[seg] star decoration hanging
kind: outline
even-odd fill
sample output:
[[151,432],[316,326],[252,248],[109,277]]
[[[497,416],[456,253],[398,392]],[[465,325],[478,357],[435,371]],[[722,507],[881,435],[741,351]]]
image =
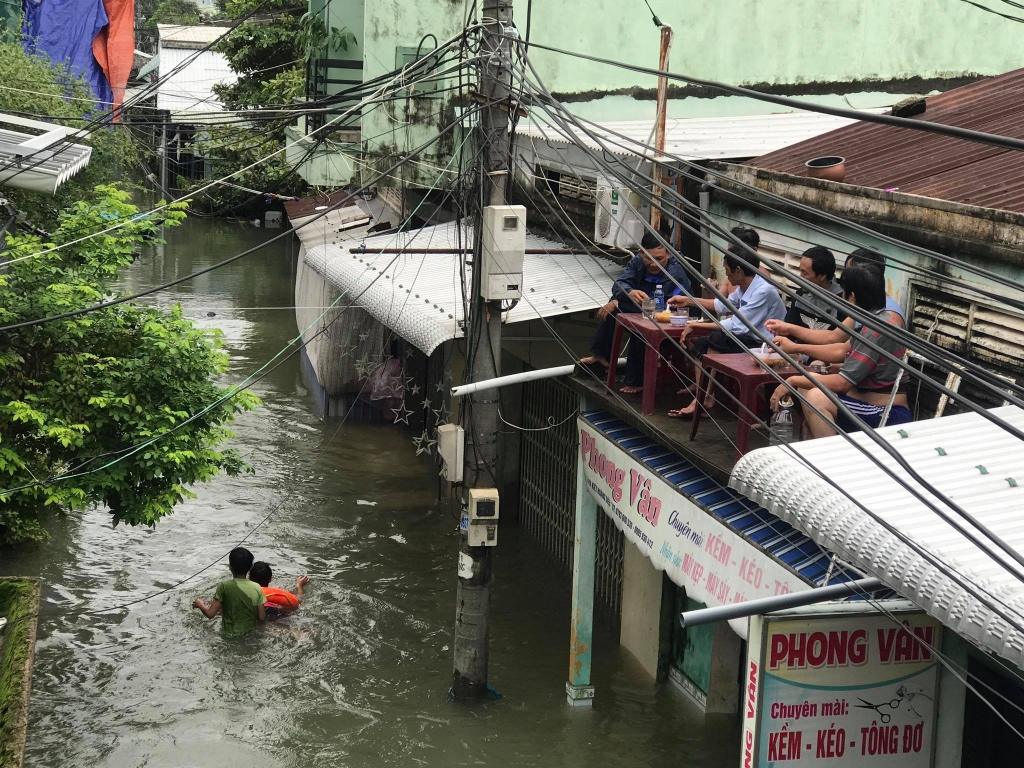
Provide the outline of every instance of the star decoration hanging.
[[431,454],[432,445],[437,443],[432,440],[425,429],[418,438],[412,438],[417,447],[416,454],[418,456],[424,453]]
[[421,388],[417,385],[414,384],[410,386],[409,385],[408,390],[410,394],[414,395],[418,394]]
[[367,341],[369,334],[365,331],[359,334],[359,340],[362,341]]
[[355,368],[359,378],[362,379],[369,378],[375,369],[374,363],[370,362],[366,356],[356,361]]
[[443,382],[439,382],[434,385],[434,390],[435,389],[437,393],[443,396],[445,393],[447,388]]
[[340,347],[340,357],[343,359],[350,355],[351,353],[355,351],[355,345],[349,345]]
[[426,411],[427,411],[431,410],[431,406],[432,406],[431,402],[428,398],[424,398],[423,402],[422,403],[422,408]]
[[394,424],[401,422],[409,426],[409,416],[412,415],[412,411],[406,408],[404,401],[398,409],[391,409],[396,416]]
[[449,416],[446,405],[442,403],[440,409],[434,409],[433,412],[436,418],[436,422],[442,424],[447,422]]
[[415,351],[413,347],[409,346],[407,346],[405,351],[405,355],[406,359],[410,359],[413,357],[414,351]]

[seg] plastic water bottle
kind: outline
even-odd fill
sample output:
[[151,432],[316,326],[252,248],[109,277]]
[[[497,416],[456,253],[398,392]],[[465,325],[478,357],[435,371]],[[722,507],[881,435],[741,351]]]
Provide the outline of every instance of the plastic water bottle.
[[654,294],[655,308],[655,312],[661,312],[665,310],[666,306],[666,301],[663,289],[661,284],[659,284],[656,289]]
[[780,401],[778,410],[772,415],[769,431],[770,445],[782,445],[794,442],[798,439],[794,417],[795,404],[791,396],[787,394]]

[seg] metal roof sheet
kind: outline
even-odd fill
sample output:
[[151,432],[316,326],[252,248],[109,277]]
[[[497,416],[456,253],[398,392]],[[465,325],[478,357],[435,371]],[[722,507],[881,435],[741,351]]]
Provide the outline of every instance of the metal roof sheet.
[[231,27],[200,25],[165,25],[161,24],[157,26],[160,44],[165,47],[191,47],[195,49],[200,49],[212,43],[231,31]]
[[157,109],[170,111],[172,121],[185,122],[201,122],[205,119],[213,119],[214,115],[208,114],[223,111],[223,106],[212,90],[215,84],[234,84],[238,78],[223,54],[210,50],[199,51],[194,48],[167,47],[161,38],[159,50],[159,78],[157,88]]
[[[869,123],[857,123],[763,155],[749,162],[750,166],[797,175],[805,175],[805,162],[818,156],[837,155],[846,158],[846,184],[881,189],[898,188],[900,192],[995,209],[1024,212],[1024,153],[914,130]],[[927,110],[912,120],[944,124],[1024,139],[1024,68],[927,98]]]
[[[1024,668],[1024,635],[949,577],[958,574],[989,601],[1024,625],[1024,583],[1010,568],[1024,574],[1021,566],[1009,566],[1006,553],[993,557],[912,495],[903,482],[955,517],[956,513],[917,483],[861,432],[850,437],[891,470],[891,474],[878,467],[841,436],[794,444],[797,457],[784,447],[761,448],[746,455],[735,466],[729,484],[868,574],[874,576],[977,645]],[[977,414],[969,413],[876,430],[928,482],[1007,542],[1014,551],[1024,554],[1024,526],[1020,523],[1024,502],[1024,448],[1017,438]],[[1024,410],[1009,405],[992,411],[1018,428],[1024,428]],[[933,566],[915,547],[933,555],[940,563]],[[895,531],[887,530],[873,515]]]
[[[306,246],[304,261],[386,326],[429,355],[441,342],[463,336],[463,293],[469,291],[472,267],[462,267],[458,247],[473,247],[473,228],[449,223],[393,234],[385,234],[364,238],[365,252],[351,253],[353,243],[341,237]],[[505,315],[506,322],[512,323],[594,309],[607,302],[614,276],[621,270],[612,261],[588,255],[528,254],[524,257],[523,274],[524,295],[519,304]],[[562,244],[527,233],[527,248],[551,251],[565,248]],[[451,249],[445,253],[378,253],[383,248],[406,248],[415,249]],[[309,224],[314,227],[328,217]]]
[[[666,152],[688,160],[737,159],[759,156],[853,123],[851,119],[806,112],[791,112],[761,115],[709,118],[666,119]],[[607,147],[618,154],[637,154],[624,148],[639,149],[639,145],[652,143],[653,120],[615,121],[602,124],[603,130],[587,124],[587,131],[601,137]],[[566,144],[580,143],[599,150],[602,144],[577,127],[568,135],[546,124],[530,122],[519,124],[517,135]],[[612,133],[627,135],[632,141],[627,141]],[[880,113],[881,109],[865,110]],[[654,153],[649,150],[644,153],[649,156]]]
[[604,411],[596,410],[583,413],[582,417],[699,506],[755,546],[764,551],[809,584],[822,586],[827,575],[829,584],[842,583],[861,576],[837,564],[828,575],[832,555],[809,537],[734,490],[723,486],[685,458]]

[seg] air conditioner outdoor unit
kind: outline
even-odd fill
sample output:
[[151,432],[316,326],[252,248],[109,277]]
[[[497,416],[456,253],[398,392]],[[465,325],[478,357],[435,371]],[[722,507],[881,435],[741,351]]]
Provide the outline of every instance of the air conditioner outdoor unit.
[[636,211],[639,207],[639,196],[625,187],[614,187],[607,180],[599,179],[597,183],[597,189],[595,209],[595,241],[600,244],[617,248],[630,249],[635,248],[639,244],[643,234],[643,223]]

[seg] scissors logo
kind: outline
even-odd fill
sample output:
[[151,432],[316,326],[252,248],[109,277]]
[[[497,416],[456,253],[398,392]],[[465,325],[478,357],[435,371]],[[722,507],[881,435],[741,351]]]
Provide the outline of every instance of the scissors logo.
[[898,710],[903,700],[902,693],[895,698],[887,702],[882,702],[878,704],[873,704],[862,698],[858,697],[862,704],[854,706],[858,708],[870,709],[876,711],[881,723],[886,724],[890,723],[892,718],[891,712],[883,712],[883,707],[893,711]]

